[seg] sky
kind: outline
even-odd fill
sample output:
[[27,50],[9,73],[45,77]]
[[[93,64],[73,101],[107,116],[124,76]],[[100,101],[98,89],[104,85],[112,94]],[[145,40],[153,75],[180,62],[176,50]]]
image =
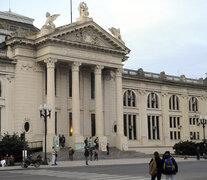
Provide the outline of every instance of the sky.
[[[207,0],[84,0],[88,7],[89,11],[89,16],[99,25],[107,31],[111,27],[120,28],[122,38],[126,45],[131,51],[129,55],[129,59],[124,63],[124,68],[129,69],[137,70],[140,68],[148,72],[159,73],[163,71],[167,74],[177,76],[184,75],[189,78],[197,79],[206,77],[205,73],[207,73]],[[70,0],[0,0],[0,11],[8,11],[10,7],[12,12],[27,16],[34,19],[34,25],[40,29],[44,24],[46,19],[45,15],[47,11],[51,14],[61,14],[54,22],[57,27],[70,23]],[[79,16],[78,5],[83,0],[72,0],[73,21],[74,23]]]

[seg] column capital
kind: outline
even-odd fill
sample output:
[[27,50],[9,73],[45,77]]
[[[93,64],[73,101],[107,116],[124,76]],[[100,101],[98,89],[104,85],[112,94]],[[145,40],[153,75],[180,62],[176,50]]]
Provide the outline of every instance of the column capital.
[[43,61],[47,64],[47,68],[55,68],[55,64],[57,61],[58,60],[53,58],[49,58]]
[[116,77],[122,77],[123,68],[122,70],[122,68],[117,68],[119,69],[116,69],[115,73],[116,71]]
[[94,72],[96,74],[101,74],[102,70],[102,69],[105,67],[101,65],[97,65],[96,67],[95,65]]
[[81,63],[79,62],[73,62],[72,65],[72,71],[79,71],[79,66],[81,66]]

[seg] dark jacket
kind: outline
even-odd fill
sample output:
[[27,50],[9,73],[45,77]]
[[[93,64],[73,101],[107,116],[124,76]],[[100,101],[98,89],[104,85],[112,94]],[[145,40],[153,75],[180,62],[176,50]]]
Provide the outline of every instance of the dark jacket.
[[[178,172],[178,168],[177,164],[175,160],[171,155],[167,153],[168,154],[164,154],[163,157],[163,174],[168,175],[172,175],[177,173]],[[167,159],[170,158],[172,159],[172,162],[175,167],[176,168],[172,171],[168,171],[164,169],[164,163],[166,159]]]
[[89,152],[88,148],[85,148],[85,151],[84,156],[89,156]]
[[[159,158],[161,157],[155,157],[155,159],[157,167],[157,174],[162,174],[163,168],[163,161]],[[153,158],[152,158],[149,164],[152,162]]]

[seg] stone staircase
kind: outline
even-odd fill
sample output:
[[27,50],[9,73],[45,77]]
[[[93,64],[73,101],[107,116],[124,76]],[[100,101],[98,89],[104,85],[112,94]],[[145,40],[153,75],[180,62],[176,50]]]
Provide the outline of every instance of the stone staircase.
[[[102,159],[116,159],[133,158],[138,158],[151,157],[150,155],[146,155],[146,154],[134,151],[121,151],[118,149],[114,147],[112,147],[111,146],[109,155],[106,154],[108,153],[101,151],[99,151],[98,156],[99,160]],[[62,149],[58,152],[58,156],[57,161],[65,161],[69,160],[68,150],[67,146],[66,148],[60,148]],[[73,158],[75,160],[83,160],[85,159],[84,154],[84,152],[75,152]],[[51,156],[52,155],[47,156],[50,158]]]

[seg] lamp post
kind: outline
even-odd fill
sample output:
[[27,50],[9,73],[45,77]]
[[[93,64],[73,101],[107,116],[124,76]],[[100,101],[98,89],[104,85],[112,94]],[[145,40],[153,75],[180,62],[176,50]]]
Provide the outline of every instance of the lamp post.
[[[44,118],[45,126],[45,151],[44,155],[45,153],[44,158],[44,164],[47,165],[48,165],[47,158],[46,140],[47,130],[47,117],[50,117],[51,115],[51,107],[46,105],[45,103],[43,107],[41,104],[39,108],[40,114],[40,118],[42,117]],[[46,112],[48,111],[49,113]]]
[[200,116],[200,124],[201,122],[203,129],[203,133],[204,143],[204,145],[206,141],[205,136],[205,126],[207,123],[207,116],[205,117],[206,116],[202,116],[204,117]]

